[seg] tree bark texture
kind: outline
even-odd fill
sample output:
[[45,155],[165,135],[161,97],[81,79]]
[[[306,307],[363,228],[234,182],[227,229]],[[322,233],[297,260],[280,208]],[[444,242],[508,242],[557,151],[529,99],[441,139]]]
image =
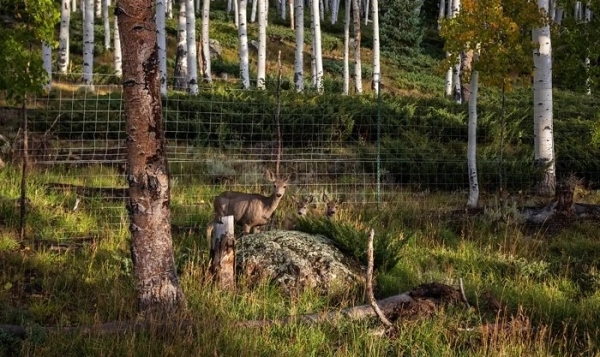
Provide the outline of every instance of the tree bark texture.
[[214,223],[214,227],[210,253],[211,259],[210,271],[219,287],[223,289],[235,289],[236,285],[235,262],[235,247],[234,224],[234,216],[226,216],[221,218],[222,223]]
[[130,220],[130,231],[132,235],[131,250],[139,309],[142,314],[170,313],[184,306],[184,297],[176,275],[170,226],[170,193],[166,154],[160,91],[158,48],[152,0],[121,0],[114,11],[118,17],[123,57],[123,95],[126,118],[127,168],[127,178],[129,185],[129,196],[128,209]]

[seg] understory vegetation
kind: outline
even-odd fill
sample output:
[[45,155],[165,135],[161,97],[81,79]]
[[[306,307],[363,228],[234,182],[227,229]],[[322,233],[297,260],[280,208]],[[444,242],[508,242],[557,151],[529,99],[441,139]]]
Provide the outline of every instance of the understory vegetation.
[[[24,326],[29,336],[23,340],[0,330],[0,356],[291,356],[600,356],[600,238],[597,218],[564,220],[536,226],[523,223],[518,210],[526,206],[542,206],[550,201],[529,193],[539,174],[532,163],[533,123],[531,89],[519,87],[507,94],[504,106],[501,91],[483,86],[479,101],[478,161],[482,188],[481,211],[465,212],[467,108],[443,98],[443,75],[437,66],[443,56],[436,36],[425,32],[421,52],[407,54],[401,51],[383,59],[384,84],[383,95],[341,96],[341,26],[324,25],[325,95],[292,93],[294,31],[279,23],[274,14],[268,33],[282,40],[269,51],[269,67],[276,68],[277,51],[282,50],[283,76],[280,119],[286,152],[293,158],[295,150],[324,143],[363,164],[361,169],[375,176],[377,168],[372,158],[379,155],[388,191],[380,204],[348,200],[333,220],[321,219],[322,204],[298,222],[298,229],[331,237],[342,251],[365,264],[368,229],[375,229],[375,294],[378,299],[409,291],[422,284],[434,282],[458,287],[461,279],[469,305],[443,306],[428,315],[418,314],[395,320],[396,333],[382,334],[379,319],[352,321],[343,317],[314,325],[296,321],[252,329],[241,323],[250,320],[276,319],[308,313],[334,311],[365,303],[367,297],[349,292],[326,297],[307,290],[288,297],[267,281],[257,287],[241,280],[235,292],[221,291],[210,280],[205,229],[212,216],[211,197],[229,187],[229,178],[251,169],[246,164],[232,165],[223,155],[274,140],[277,80],[273,70],[265,91],[240,91],[237,84],[226,80],[203,86],[197,98],[173,91],[163,103],[168,141],[189,141],[206,156],[171,166],[172,227],[176,265],[187,303],[187,312],[171,318],[172,325],[154,324],[148,329],[103,334],[60,329],[75,326],[98,326],[106,322],[135,320],[137,311],[130,253],[129,222],[122,193],[126,185],[119,164],[32,165],[27,182],[27,217],[24,241],[19,241],[21,176],[19,157],[3,156],[6,166],[0,169],[0,324]],[[42,156],[61,152],[62,141],[123,140],[125,131],[120,92],[107,93],[89,98],[72,83],[78,78],[66,76],[59,83],[72,90],[69,100],[50,100],[47,106],[37,103],[28,110],[31,132],[47,134],[32,138],[31,147]],[[600,136],[598,96],[555,90],[555,134],[558,180],[575,174],[581,181],[575,192],[576,202],[596,204],[600,201]],[[218,7],[212,14],[211,36],[223,45],[223,56],[212,64],[216,75],[237,73],[237,34],[230,15]],[[117,84],[119,80],[110,74],[110,56],[98,43],[98,84]],[[0,119],[0,134],[17,144],[19,117]],[[287,192],[271,227],[279,229],[285,217],[295,212]],[[353,172],[349,168],[322,185],[353,185]],[[111,188],[101,192],[79,192],[75,186]],[[370,48],[363,51],[365,75],[369,75]],[[175,43],[176,21],[169,22],[169,43]],[[72,53],[81,52],[81,38],[73,38]],[[364,28],[363,46],[370,43],[369,27]],[[52,91],[46,99],[58,99],[63,88]],[[259,191],[259,183],[238,188]],[[74,72],[79,72],[80,58],[74,57]],[[103,28],[97,24],[97,39]]]

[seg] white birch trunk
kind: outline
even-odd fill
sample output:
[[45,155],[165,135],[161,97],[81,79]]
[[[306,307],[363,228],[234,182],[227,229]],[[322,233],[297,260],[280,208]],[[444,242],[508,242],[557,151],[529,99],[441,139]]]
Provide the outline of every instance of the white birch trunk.
[[200,5],[200,0],[195,0],[194,3],[194,13],[195,15],[199,13]]
[[369,21],[369,0],[364,0],[366,1],[365,8],[365,26],[367,26]]
[[186,0],[186,32],[187,58],[188,80],[188,90],[191,95],[197,95],[199,92],[198,82],[197,55],[197,49],[195,29],[195,25],[194,0]]
[[72,0],[71,3],[71,11],[73,12],[77,12],[78,5],[77,4],[78,0]]
[[[461,82],[460,78],[461,60],[461,56],[458,56],[457,63],[453,66],[452,80],[454,85],[454,89],[453,91],[455,100],[457,104],[461,104],[462,102]],[[460,9],[460,0],[453,0],[453,6],[452,18],[456,17],[459,13]]]
[[378,0],[371,0],[372,8],[373,34],[373,90],[376,95],[379,95],[381,77],[380,54],[379,24],[379,16]]
[[286,4],[287,0],[279,0],[277,1],[281,1],[281,18],[284,22],[287,18],[287,8]]
[[264,90],[266,87],[266,31],[266,24],[267,0],[258,0],[258,48],[257,71],[257,89]]
[[294,0],[286,0],[288,3],[289,8],[290,26],[291,29],[295,29],[295,21],[294,4]]
[[339,14],[340,0],[332,0],[331,10],[332,8],[331,15],[331,23],[332,25],[337,23]]
[[323,64],[322,57],[321,34],[319,8],[320,0],[312,0],[313,12],[313,23],[314,31],[313,35],[314,41],[315,67],[316,81],[315,86],[318,93],[323,93],[324,89],[323,80]]
[[324,4],[324,0],[319,0],[317,1],[318,7],[318,12],[320,17],[320,21],[325,21],[325,12],[324,8],[325,8]]
[[85,14],[84,27],[84,35],[83,42],[84,40],[83,57],[83,82],[87,85],[92,85],[93,82],[94,54],[94,0],[85,0],[85,6],[84,10]]
[[247,0],[237,0],[238,7],[238,27],[239,47],[240,69],[240,78],[243,89],[250,89],[249,61],[248,41],[247,36]]
[[173,17],[173,0],[167,0],[166,3],[166,14],[168,19],[172,19]]
[[58,58],[57,60],[58,64],[57,68],[59,73],[63,74],[67,74],[70,58],[70,50],[69,46],[70,36],[69,32],[70,30],[70,0],[62,0],[61,11],[61,17],[59,37],[58,54]]
[[187,33],[186,29],[187,27],[186,4],[187,0],[179,0],[178,27],[178,38],[174,78],[174,88],[178,90],[186,90],[188,86],[188,72],[187,63],[188,59],[187,50]]
[[96,18],[101,18],[102,16],[102,0],[95,0],[95,13],[93,14],[95,17]]
[[42,52],[43,68],[47,75],[47,80],[43,86],[43,90],[47,92],[51,90],[52,76],[52,49],[50,45],[45,42],[42,42]]
[[[453,70],[451,66],[450,68],[448,68],[446,72],[445,83],[445,93],[446,97],[451,97],[453,93]],[[447,3],[446,16],[449,18],[453,18],[452,0],[448,0]],[[448,52],[447,51],[446,56],[448,58],[452,55]]]
[[212,83],[212,70],[211,65],[210,42],[210,32],[209,34],[210,26],[210,0],[203,0],[202,17],[202,50],[203,62],[204,66],[203,70],[204,78],[203,76],[204,81],[208,83]]
[[438,25],[438,32],[441,28],[441,22],[445,17],[446,4],[446,0],[440,0],[439,5]]
[[233,11],[234,3],[236,1],[232,0],[227,0],[227,10],[226,8],[227,13],[231,13]]
[[167,97],[167,64],[166,31],[165,27],[166,19],[166,13],[165,0],[156,0],[156,19],[157,45],[158,49],[159,71],[160,91],[162,96]]
[[251,14],[250,19],[250,23],[255,23],[256,21],[257,14],[258,10],[258,0],[252,0]]
[[239,27],[239,5],[239,0],[233,0],[234,18],[234,24],[236,29],[240,28]]
[[[479,191],[476,155],[477,151],[477,141],[476,137],[478,116],[477,109],[478,81],[478,71],[473,70],[471,74],[471,81],[470,85],[471,89],[471,96],[468,103],[469,109],[468,132],[468,139],[467,156],[468,166],[469,188],[469,195],[467,203],[467,207],[472,208],[478,207]],[[473,62],[475,62],[476,57],[475,55]]]
[[[553,196],[555,191],[556,178],[554,156],[553,121],[552,69],[552,49],[551,44],[550,25],[545,26],[532,31],[532,39],[535,44],[539,44],[539,48],[534,49],[533,54],[534,69],[533,88],[534,130],[534,154],[535,164],[539,167],[545,168],[544,172],[544,176],[538,187],[538,194]],[[543,11],[548,11],[548,0],[538,0],[537,3],[539,8]]]
[[105,34],[104,39],[104,48],[107,49],[107,50],[111,48],[111,40],[109,15],[108,0],[102,0],[102,8],[103,22]]
[[304,90],[304,55],[303,57],[304,49],[304,0],[295,0],[295,51],[294,74],[294,78],[295,88],[298,93]]
[[310,17],[309,15],[310,20],[311,40],[311,63],[310,61],[311,69],[311,82],[312,88],[316,88],[316,66],[315,43],[314,41],[315,37],[314,32],[315,34],[314,23],[314,7],[312,1],[314,0],[307,0],[310,12]]
[[118,25],[118,18],[116,15],[114,18],[114,71],[116,76],[122,77],[122,53],[120,37]]
[[362,85],[362,73],[361,50],[361,32],[360,11],[359,0],[352,0],[353,8],[354,42],[354,58],[355,66],[354,70],[355,86],[355,90],[357,94],[362,94],[363,90]]
[[343,95],[349,95],[350,70],[349,69],[349,58],[350,36],[349,37],[350,29],[350,20],[351,0],[346,0],[345,3],[344,31],[344,41],[343,78]]

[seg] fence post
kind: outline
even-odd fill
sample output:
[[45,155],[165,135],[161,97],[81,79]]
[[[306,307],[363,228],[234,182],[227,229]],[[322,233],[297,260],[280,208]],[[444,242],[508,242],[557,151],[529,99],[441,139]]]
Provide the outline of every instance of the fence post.
[[233,216],[225,216],[221,218],[221,223],[215,222],[213,232],[210,256],[211,260],[210,271],[216,283],[223,289],[235,289],[236,285],[235,262],[235,248],[234,221]]

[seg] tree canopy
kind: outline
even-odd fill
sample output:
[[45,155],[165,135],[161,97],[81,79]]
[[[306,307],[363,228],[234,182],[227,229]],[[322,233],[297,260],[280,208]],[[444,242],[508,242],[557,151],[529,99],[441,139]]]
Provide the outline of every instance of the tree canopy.
[[42,91],[44,83],[48,82],[47,73],[43,70],[40,49],[42,41],[54,47],[56,43],[55,36],[55,27],[59,19],[58,3],[52,0],[19,1],[15,0],[3,0],[0,10],[0,21],[4,22],[0,28],[0,91],[5,91],[7,98],[18,100],[28,93],[33,93]]

